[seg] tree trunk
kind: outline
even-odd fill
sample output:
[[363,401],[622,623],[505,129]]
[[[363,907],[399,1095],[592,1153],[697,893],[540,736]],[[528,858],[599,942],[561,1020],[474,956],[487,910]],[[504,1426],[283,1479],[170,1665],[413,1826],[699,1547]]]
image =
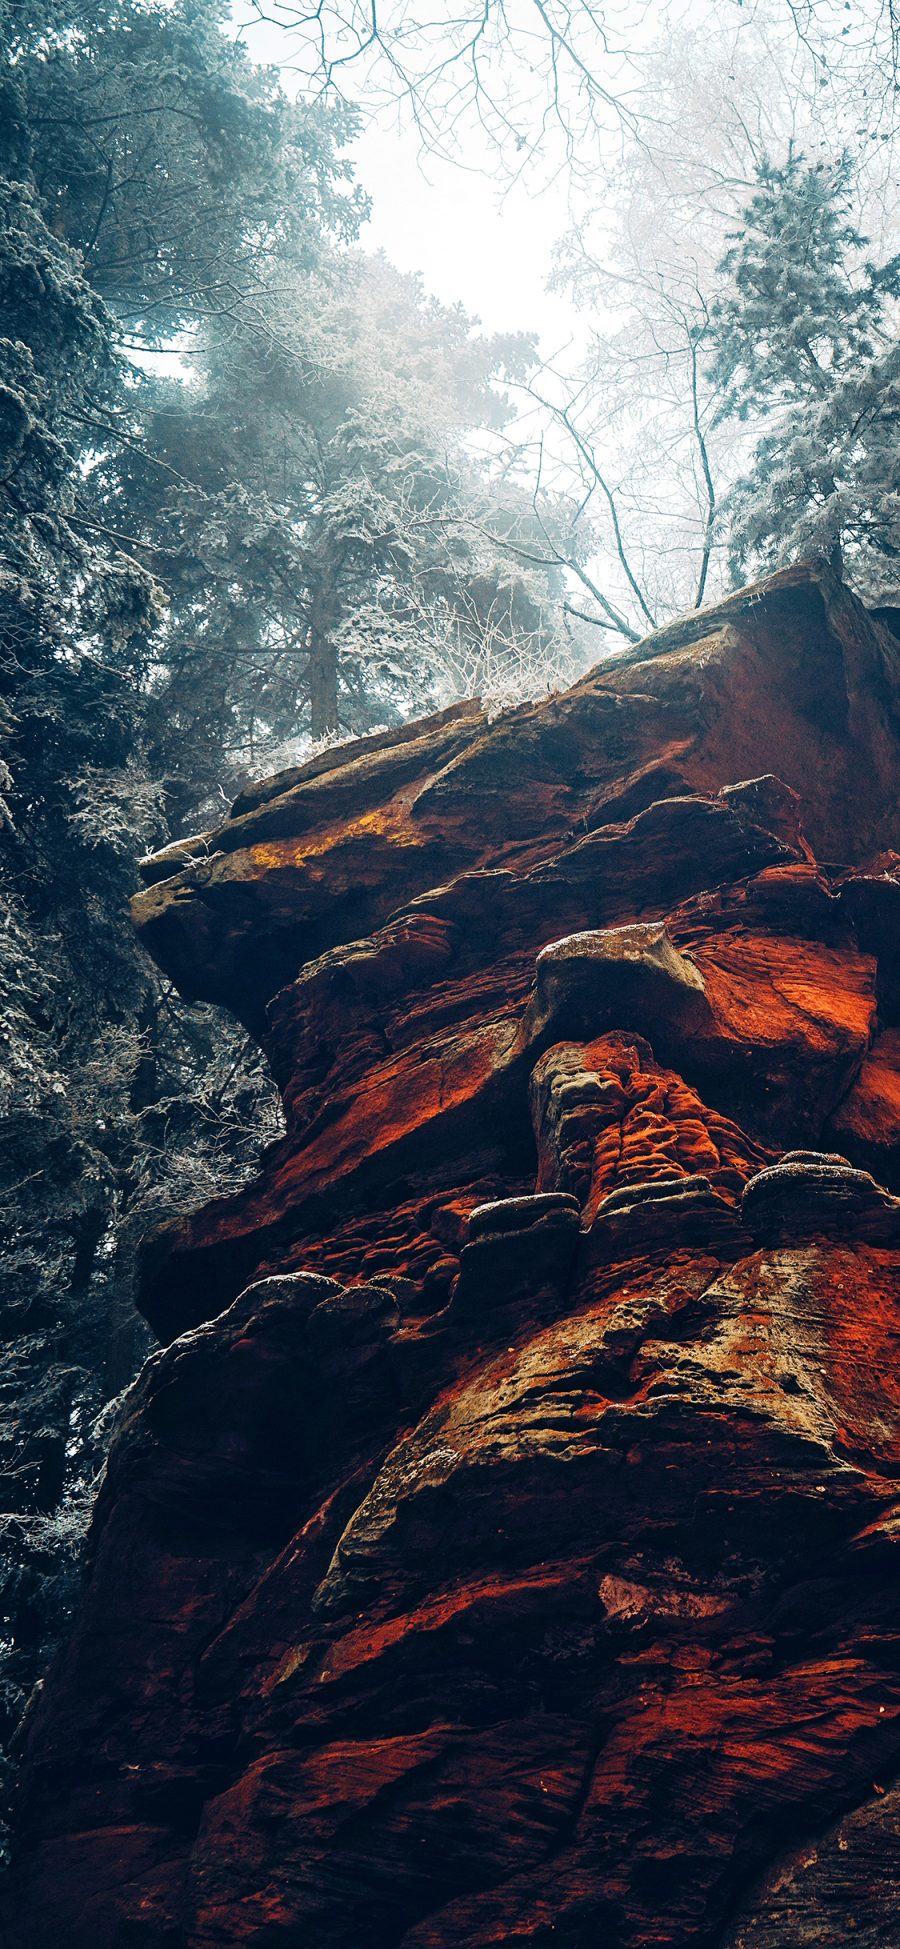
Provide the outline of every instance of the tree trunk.
[[107,1225],[106,1213],[101,1208],[91,1208],[79,1215],[73,1225],[74,1255],[70,1284],[71,1293],[84,1294],[90,1285],[93,1274],[97,1251]]
[[311,735],[314,740],[338,731],[337,684],[337,653],[326,637],[315,635],[310,649],[309,672],[311,719]]

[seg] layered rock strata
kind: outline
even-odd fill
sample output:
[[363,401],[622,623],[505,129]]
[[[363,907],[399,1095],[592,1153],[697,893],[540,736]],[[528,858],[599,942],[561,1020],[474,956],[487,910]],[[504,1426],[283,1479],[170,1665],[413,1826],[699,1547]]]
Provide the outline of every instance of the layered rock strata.
[[900,1151],[900,641],[829,576],[797,569],[650,639],[560,696],[486,723],[476,706],[326,754],[243,795],[220,830],[149,860],[135,915],[149,949],[186,994],[227,1004],[259,1035],[284,1095],[288,1129],[256,1185],[168,1228],[146,1251],[142,1304],[162,1344],[131,1392],[95,1516],[88,1583],[75,1633],[29,1718],[19,1846],[6,1915],[13,1949],[355,1949],[797,1949],[900,1945]]

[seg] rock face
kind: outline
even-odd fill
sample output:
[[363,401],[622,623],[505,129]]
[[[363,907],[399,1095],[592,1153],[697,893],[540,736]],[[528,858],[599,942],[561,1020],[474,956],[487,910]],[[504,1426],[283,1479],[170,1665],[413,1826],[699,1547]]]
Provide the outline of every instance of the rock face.
[[289,1129],[256,1185],[168,1228],[146,1251],[143,1305],[163,1344],[133,1388],[98,1506],[78,1628],[30,1715],[17,1857],[6,1908],[10,1949],[489,1949],[795,1949],[900,1946],[900,962],[900,642],[829,578],[797,569],[647,641],[561,696],[486,724],[475,706],[328,754],[246,793],[220,830],[151,860],[135,914],[148,947],[186,993],[228,1004],[261,1038],[284,1095]]

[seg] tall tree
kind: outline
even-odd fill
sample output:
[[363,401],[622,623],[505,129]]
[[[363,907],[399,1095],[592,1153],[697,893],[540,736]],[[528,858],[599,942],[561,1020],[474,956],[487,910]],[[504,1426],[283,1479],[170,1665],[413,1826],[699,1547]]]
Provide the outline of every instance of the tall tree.
[[400,275],[383,259],[343,253],[313,275],[282,259],[267,286],[239,316],[212,319],[192,349],[190,382],[147,378],[133,397],[132,436],[99,460],[92,482],[101,523],[128,534],[167,587],[170,605],[166,627],[154,641],[147,677],[153,717],[182,767],[212,785],[269,757],[286,738],[346,735],[427,707],[454,681],[448,663],[461,639],[484,644],[492,632],[497,660],[516,654],[526,636],[550,654],[550,585],[512,546],[530,509],[472,449],[476,434],[492,442],[510,411],[503,381],[523,375],[534,356],[530,340],[481,337],[461,310],[427,300],[417,279]]
[[710,308],[731,282],[718,266],[741,229],[767,155],[784,156],[791,142],[828,170],[850,144],[855,158],[844,221],[871,235],[876,262],[890,257],[900,230],[892,98],[880,85],[872,52],[873,12],[867,9],[802,9],[804,39],[797,44],[794,19],[781,0],[760,0],[751,8],[718,8],[713,15],[663,11],[629,98],[637,124],[559,247],[554,282],[581,310],[583,327],[532,383],[535,457],[543,447],[542,478],[570,488],[578,517],[570,540],[602,601],[582,584],[579,605],[609,640],[614,628],[627,638],[716,593],[743,568],[728,559],[728,496],[765,426],[753,407],[745,419],[720,416],[722,382],[711,365]]
[[900,256],[874,264],[851,215],[852,164],[846,156],[830,167],[790,152],[783,166],[761,163],[758,185],[720,270],[726,286],[711,313],[712,379],[721,391],[720,419],[751,420],[759,431],[749,466],[732,491],[728,510],[731,558],[735,574],[813,552],[842,557],[862,592],[883,594],[886,581],[895,585],[900,554],[900,339]]
[[[0,232],[0,491],[8,513],[0,543],[0,650],[5,704],[8,784],[2,861],[12,906],[33,942],[34,984],[13,1063],[28,1063],[26,1025],[32,1022],[34,1071],[52,1079],[38,1095],[69,1117],[74,1104],[57,1082],[78,1054],[83,1127],[105,1132],[68,1217],[54,1214],[82,1265],[87,1235],[77,1214],[93,1181],[94,1264],[103,1241],[104,1155],[111,1184],[120,1170],[134,1074],[146,1055],[127,1034],[119,1039],[122,1117],[93,1114],[90,1049],[126,1024],[150,1035],[148,977],[121,916],[137,850],[166,836],[170,807],[154,771],[143,679],[162,613],[162,586],[127,537],[103,520],[93,485],[102,447],[128,442],[137,376],[124,351],[251,301],[278,244],[308,266],[354,228],[361,205],[338,149],[348,125],[344,114],[294,108],[220,27],[225,10],[204,0],[138,0],[132,5],[47,1],[7,7]],[[49,1155],[57,1120],[43,1115]],[[17,1207],[17,1238],[29,1207],[28,1198]]]

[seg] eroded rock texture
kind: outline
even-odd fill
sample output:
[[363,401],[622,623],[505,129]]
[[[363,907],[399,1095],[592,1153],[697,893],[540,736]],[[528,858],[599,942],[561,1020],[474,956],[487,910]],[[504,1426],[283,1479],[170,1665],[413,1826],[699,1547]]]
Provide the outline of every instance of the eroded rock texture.
[[474,707],[330,754],[247,793],[218,833],[150,861],[136,916],[150,950],[187,993],[227,1003],[261,1036],[285,1096],[289,1130],[256,1186],[172,1227],[147,1253],[143,1304],[164,1345],[136,1383],[96,1514],[89,1582],[76,1632],[32,1714],[9,1942],[83,1949],[653,1949],[792,1949],[900,1945],[900,1107],[899,642],[831,581],[796,570],[651,640],[562,696],[486,724]]

